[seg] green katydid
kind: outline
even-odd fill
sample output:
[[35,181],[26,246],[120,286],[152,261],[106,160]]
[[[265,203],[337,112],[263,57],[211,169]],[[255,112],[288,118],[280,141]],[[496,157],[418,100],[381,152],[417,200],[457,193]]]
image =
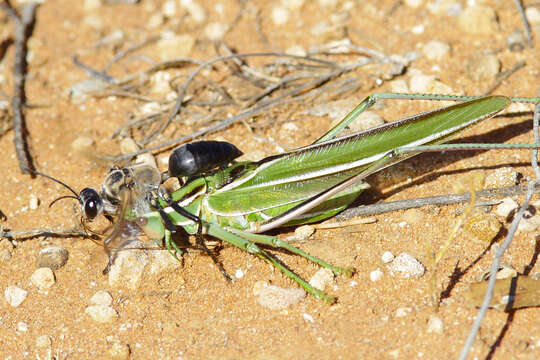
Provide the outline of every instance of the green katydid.
[[[190,234],[206,234],[255,255],[276,267],[317,298],[333,303],[335,298],[312,286],[290,270],[260,246],[280,248],[301,256],[339,275],[351,276],[355,270],[351,267],[345,268],[334,266],[305,252],[274,236],[259,234],[278,227],[305,224],[326,219],[345,209],[368,186],[363,180],[373,173],[424,151],[497,148],[515,148],[538,149],[540,144],[477,144],[441,145],[465,129],[500,112],[513,102],[540,103],[540,98],[510,98],[503,96],[478,97],[438,95],[381,93],[372,95],[363,101],[337,125],[317,140],[313,144],[256,161],[235,162],[225,167],[192,176],[188,182],[170,194],[168,202],[162,198],[158,199],[157,211],[146,213],[138,217],[137,223],[150,238],[164,243],[172,253],[182,253],[171,239],[171,226],[183,227]],[[378,99],[395,99],[445,100],[458,101],[453,105],[411,116],[364,131],[337,137],[359,114],[375,104]]]

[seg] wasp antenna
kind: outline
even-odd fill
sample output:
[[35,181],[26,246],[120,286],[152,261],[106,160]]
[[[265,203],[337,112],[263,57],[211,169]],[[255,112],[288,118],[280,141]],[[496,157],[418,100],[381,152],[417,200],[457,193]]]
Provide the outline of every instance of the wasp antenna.
[[80,204],[81,202],[81,201],[80,197],[76,196],[68,195],[64,196],[62,196],[54,200],[49,204],[49,208],[53,206],[57,201],[68,198],[72,198],[78,200]]
[[[63,186],[69,190],[74,194],[76,199],[80,200],[78,193],[75,190],[65,183],[61,181],[43,173],[39,172],[35,170],[28,170],[32,173],[42,176],[55,182]],[[58,200],[57,198],[55,201]]]

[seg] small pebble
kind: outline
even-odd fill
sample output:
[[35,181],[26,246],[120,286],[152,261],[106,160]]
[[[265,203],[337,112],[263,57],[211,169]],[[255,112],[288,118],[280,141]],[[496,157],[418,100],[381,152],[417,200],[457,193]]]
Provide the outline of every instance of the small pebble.
[[455,0],[439,0],[435,1],[429,1],[427,4],[427,8],[430,13],[434,15],[442,15],[455,16],[459,15],[462,11],[461,4]]
[[424,33],[425,29],[425,25],[423,24],[419,24],[415,26],[411,29],[411,32],[416,35],[420,35],[420,34]]
[[102,290],[100,290],[95,293],[92,297],[89,302],[90,305],[103,305],[110,306],[112,303],[113,299],[109,292]]
[[25,290],[16,286],[9,285],[11,286],[7,286],[4,292],[4,295],[7,302],[9,304],[13,307],[16,307],[20,305],[26,298],[29,292]]
[[85,313],[89,315],[94,321],[101,323],[106,323],[114,321],[118,318],[118,313],[112,307],[105,305],[92,305],[85,308]]
[[474,81],[491,80],[495,78],[499,72],[501,65],[499,60],[496,55],[490,54],[482,54],[477,53],[469,56],[466,62],[466,68],[468,77]]
[[373,282],[375,282],[381,279],[383,275],[383,273],[380,269],[376,269],[376,270],[370,272],[370,280]]
[[28,324],[24,322],[23,323],[22,321],[17,323],[17,330],[21,332],[25,332],[28,331]]
[[292,11],[299,10],[304,5],[305,1],[306,0],[282,0],[281,2],[282,6],[283,6]]
[[178,268],[182,266],[182,263],[168,252],[166,251],[150,251],[147,253],[149,266],[145,267],[145,273],[152,276],[156,276],[167,272],[171,272]]
[[306,292],[300,288],[283,288],[260,281],[255,283],[253,289],[253,293],[257,298],[257,302],[262,306],[274,310],[278,310],[286,308],[299,302],[306,296]]
[[244,277],[245,273],[241,269],[237,269],[235,272],[235,277],[238,279],[240,279]]
[[435,316],[431,316],[429,319],[428,323],[427,332],[429,333],[442,334],[444,330],[444,324],[441,318]]
[[395,256],[389,251],[386,251],[382,254],[381,259],[383,262],[384,263],[389,263],[394,260]]
[[293,45],[285,50],[285,53],[290,55],[301,56],[305,56],[307,55],[307,51],[302,46],[298,45]]
[[518,30],[517,30],[513,32],[507,37],[506,43],[509,50],[513,52],[519,52],[523,50],[527,45],[527,41],[522,31]]
[[38,207],[40,203],[40,201],[38,197],[36,196],[37,195],[31,194],[29,200],[29,208],[32,210],[36,210]]
[[41,268],[43,267],[47,267],[53,270],[56,270],[64,266],[68,259],[68,251],[64,248],[60,246],[56,245],[49,245],[40,250],[37,257],[37,266]]
[[423,223],[424,223],[424,218],[425,218],[424,214],[421,210],[417,209],[409,209],[404,212],[404,213],[402,217],[405,222],[411,225],[419,225]]
[[119,145],[121,154],[126,154],[138,151],[140,149],[139,147],[134,140],[130,137],[126,137],[121,140]]
[[48,267],[40,267],[34,271],[34,272],[31,276],[31,281],[33,285],[37,287],[40,291],[44,291],[50,288],[54,285],[55,281],[55,277],[54,273],[52,269]]
[[390,83],[391,91],[397,93],[408,93],[410,92],[409,87],[406,81],[402,79],[391,80]]
[[411,92],[416,93],[435,93],[444,94],[453,93],[452,88],[445,84],[437,80],[433,75],[418,74],[411,77],[409,83]]
[[521,174],[513,169],[508,167],[498,168],[487,175],[485,179],[485,188],[501,188],[518,184]]
[[408,307],[401,307],[397,309],[396,312],[395,316],[399,318],[400,317],[404,317],[408,315],[412,312],[412,308]]
[[206,25],[204,29],[204,33],[206,37],[210,40],[214,41],[222,39],[225,34],[229,28],[227,24],[217,22],[213,22]]
[[47,335],[41,335],[36,338],[36,342],[35,343],[37,348],[43,348],[50,347],[52,344],[52,340],[51,336]]
[[339,0],[317,0],[320,5],[324,7],[334,8],[337,5],[338,1]]
[[110,359],[115,360],[126,360],[130,358],[130,348],[128,344],[123,344],[118,342],[114,342],[108,352],[110,356]]
[[474,211],[468,218],[465,224],[464,229],[468,234],[480,241],[489,242],[495,238],[499,233],[502,227],[501,223],[494,215],[479,211]]
[[472,35],[489,35],[499,31],[499,25],[497,19],[497,14],[493,8],[485,6],[470,6],[461,13],[458,18],[458,25],[462,31]]
[[424,274],[425,270],[424,266],[416,259],[412,256],[406,253],[402,253],[395,258],[390,265],[390,270],[393,272],[399,273],[403,278],[407,278],[416,276],[420,276]]
[[306,240],[315,233],[315,229],[313,226],[309,225],[304,225],[297,227],[295,230],[295,238],[301,241]]
[[177,2],[173,0],[169,0],[164,3],[163,4],[162,9],[162,13],[167,17],[171,18],[175,16],[177,12],[177,8],[176,6]]
[[334,281],[334,275],[332,271],[330,269],[326,268],[321,268],[315,273],[309,281],[309,284],[315,288],[320,289],[318,290],[323,290]]
[[0,241],[0,263],[7,261],[12,258],[12,253],[13,245],[6,239]]
[[205,22],[207,17],[205,9],[197,2],[193,0],[180,0],[180,6],[181,6],[185,9],[186,9],[190,16],[193,21],[198,24]]
[[[496,279],[512,278],[518,275],[516,270],[509,264],[501,261],[498,269],[496,273]],[[491,276],[491,265],[489,267],[476,276],[476,281],[479,282],[488,281]]]
[[188,57],[191,53],[192,50],[195,43],[195,39],[191,35],[185,34],[181,35],[177,35],[173,33],[168,32],[163,34],[157,44],[157,48],[158,54],[161,60],[168,60],[179,57]]
[[286,8],[281,6],[277,6],[272,9],[271,16],[272,20],[275,25],[282,25],[288,22],[288,21],[290,17],[290,11]]
[[88,12],[91,11],[95,10],[101,7],[102,5],[102,1],[100,0],[84,0],[83,7],[84,11]]
[[[140,283],[145,268],[149,261],[149,256],[144,251],[132,249],[134,250],[125,250],[119,251],[113,264],[111,265],[109,273],[109,285],[117,287],[126,287],[132,289],[137,289]],[[137,247],[134,243],[132,247]]]
[[160,12],[151,15],[146,24],[147,29],[155,29],[159,27],[164,24],[165,20],[164,14]]
[[413,8],[417,8],[421,6],[423,4],[424,0],[405,0],[404,2],[406,6]]
[[446,43],[434,40],[429,42],[423,46],[422,51],[428,60],[432,60],[439,61],[443,59],[450,51],[450,46]]
[[540,224],[540,215],[534,215],[533,217],[527,218],[522,218],[518,226],[517,232],[534,232],[539,228]]
[[72,149],[77,152],[81,152],[88,151],[94,147],[95,143],[94,139],[90,137],[84,136],[80,136],[73,141],[71,145]]
[[504,198],[501,203],[497,206],[495,212],[497,215],[507,219],[518,209],[519,205],[516,201],[511,198]]
[[158,95],[164,95],[168,93],[172,90],[170,85],[171,77],[171,73],[164,71],[158,71],[150,76],[150,93]]
[[527,7],[525,11],[526,16],[531,26],[540,25],[540,10],[536,7],[531,7]]
[[352,131],[360,131],[367,130],[385,123],[385,121],[378,113],[371,111],[365,111],[358,115],[358,116],[354,122],[349,126]]
[[310,314],[304,313],[303,316],[304,320],[308,321],[306,322],[314,323],[314,319],[313,318]]

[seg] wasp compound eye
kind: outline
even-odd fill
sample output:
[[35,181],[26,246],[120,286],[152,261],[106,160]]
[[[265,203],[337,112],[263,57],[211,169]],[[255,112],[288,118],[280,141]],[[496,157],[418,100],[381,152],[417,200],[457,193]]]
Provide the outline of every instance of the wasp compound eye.
[[80,193],[79,197],[81,202],[81,210],[87,220],[92,220],[103,212],[103,202],[101,197],[95,189],[91,188],[84,188]]

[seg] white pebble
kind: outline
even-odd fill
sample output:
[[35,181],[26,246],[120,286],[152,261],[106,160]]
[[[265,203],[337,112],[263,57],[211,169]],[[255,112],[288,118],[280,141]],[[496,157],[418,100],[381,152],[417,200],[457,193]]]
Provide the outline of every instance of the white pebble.
[[504,198],[500,204],[496,207],[495,213],[499,216],[500,216],[504,218],[508,218],[519,206],[519,205],[516,201],[511,198]]
[[385,123],[385,121],[378,113],[371,111],[365,111],[358,115],[355,121],[349,126],[352,131],[358,131],[367,130]]
[[529,218],[522,218],[518,226],[517,232],[535,232],[538,228],[540,225],[540,218],[539,214]]
[[282,0],[281,3],[283,6],[292,11],[300,9],[304,4],[305,2],[305,0]]
[[501,64],[497,56],[493,54],[476,53],[469,56],[466,63],[466,68],[468,77],[475,81],[491,80],[500,72]]
[[306,296],[306,292],[302,289],[298,288],[292,288],[288,289],[265,283],[266,282],[259,281],[254,284],[253,293],[257,298],[257,302],[264,307],[274,310],[280,310],[286,308],[299,302]]
[[50,347],[52,344],[52,340],[51,336],[47,335],[41,335],[36,338],[36,342],[35,343],[37,348],[43,348]]
[[235,272],[235,276],[238,280],[239,279],[243,278],[245,274],[243,270],[239,269],[238,268]]
[[22,321],[17,323],[17,330],[21,332],[25,332],[28,331],[28,324],[24,322],[23,323]]
[[298,45],[294,45],[285,50],[285,52],[286,54],[298,56],[305,56],[307,55],[307,51],[302,46]]
[[286,8],[281,6],[277,6],[272,9],[271,16],[272,20],[275,25],[282,25],[288,22],[288,21],[290,17],[290,11]]
[[400,317],[404,317],[411,313],[412,312],[412,308],[408,307],[401,307],[397,309],[396,312],[395,316],[399,318]]
[[111,295],[107,291],[101,290],[95,293],[92,297],[89,302],[89,304],[94,305],[103,305],[110,306],[112,303],[113,299]]
[[109,355],[112,360],[128,360],[130,357],[130,349],[129,345],[120,343],[119,342],[115,342],[108,351]]
[[186,9],[189,14],[194,22],[199,24],[203,23],[206,19],[207,15],[205,9],[198,3],[192,0],[180,0],[180,6],[181,6],[185,9]]
[[394,272],[400,273],[402,277],[407,278],[415,276],[420,276],[424,274],[425,270],[424,266],[416,259],[412,256],[406,253],[402,253],[395,258],[392,262],[390,266],[390,270]]
[[118,313],[111,307],[106,305],[92,305],[85,308],[85,313],[89,315],[94,321],[101,323],[105,323],[114,321],[118,317]]
[[37,257],[37,266],[41,268],[46,267],[56,270],[64,266],[68,259],[69,254],[67,250],[61,246],[55,245],[49,245],[40,250]]
[[28,293],[27,291],[19,287],[10,285],[5,288],[4,295],[6,300],[12,307],[16,307],[20,305],[26,298]]
[[55,281],[55,276],[53,270],[48,267],[40,267],[34,271],[34,272],[31,276],[31,281],[33,285],[37,287],[40,291],[44,291],[50,288],[54,285]]
[[95,144],[94,140],[90,137],[84,136],[80,136],[73,141],[71,145],[73,150],[74,150],[78,152],[82,152],[90,150],[94,145]]
[[[124,250],[118,252],[115,260],[109,271],[109,286],[126,287],[132,289],[138,288],[145,268],[149,261],[148,256],[143,250]],[[133,247],[138,246],[134,242]]]
[[204,29],[204,33],[206,37],[210,40],[214,41],[222,39],[225,34],[229,28],[227,24],[218,22],[214,22],[207,24]]
[[316,288],[320,290],[324,290],[328,285],[332,283],[334,279],[334,275],[332,271],[330,269],[326,268],[321,268],[315,273],[309,281],[309,284],[315,288]]
[[534,26],[535,25],[540,25],[540,10],[536,7],[528,7],[525,11],[526,16],[530,24]]
[[171,18],[175,16],[177,11],[176,5],[176,1],[172,0],[168,0],[163,4],[162,9],[163,14],[168,17]]
[[101,0],[84,0],[83,7],[84,11],[92,11],[97,9],[102,6]]
[[519,172],[518,172],[513,169],[509,167],[504,167],[502,168],[498,168],[488,174],[485,178],[485,185],[484,183],[485,188],[501,188],[516,185],[519,181],[520,176]]
[[431,316],[428,322],[428,327],[427,332],[429,333],[442,334],[444,330],[444,324],[441,318],[435,316]]
[[397,93],[410,93],[408,85],[406,81],[402,79],[391,80],[390,83],[391,91]]
[[165,20],[165,19],[164,15],[160,12],[151,15],[146,24],[147,29],[155,29],[164,24]]
[[383,262],[384,263],[389,263],[394,260],[395,256],[389,251],[386,251],[382,254],[381,259]]
[[36,195],[32,194],[31,193],[29,200],[29,208],[32,210],[36,210],[38,207],[40,203],[39,199]]
[[159,56],[161,60],[169,60],[178,57],[185,57],[189,56],[192,50],[195,43],[195,39],[191,35],[185,34],[181,35],[177,35],[168,33],[164,33],[161,38],[156,45]]
[[406,6],[413,8],[417,8],[421,6],[423,4],[424,0],[405,0],[404,2]]
[[383,275],[383,273],[380,269],[376,269],[376,270],[370,272],[370,280],[373,282],[375,282],[381,279]]
[[470,6],[461,13],[458,18],[458,25],[465,33],[472,35],[489,35],[498,31],[499,27],[497,20],[497,14],[493,8],[485,6]]
[[411,29],[412,34],[418,35],[422,34],[425,30],[425,26],[423,24],[420,24],[415,26]]
[[304,313],[303,316],[304,320],[308,321],[306,322],[314,323],[314,319],[313,318],[310,314]]
[[422,51],[427,59],[439,61],[443,59],[450,51],[450,46],[446,43],[434,40],[429,42],[423,46]]
[[295,229],[295,238],[299,240],[305,240],[312,236],[315,231],[314,227],[310,225],[303,225]]

